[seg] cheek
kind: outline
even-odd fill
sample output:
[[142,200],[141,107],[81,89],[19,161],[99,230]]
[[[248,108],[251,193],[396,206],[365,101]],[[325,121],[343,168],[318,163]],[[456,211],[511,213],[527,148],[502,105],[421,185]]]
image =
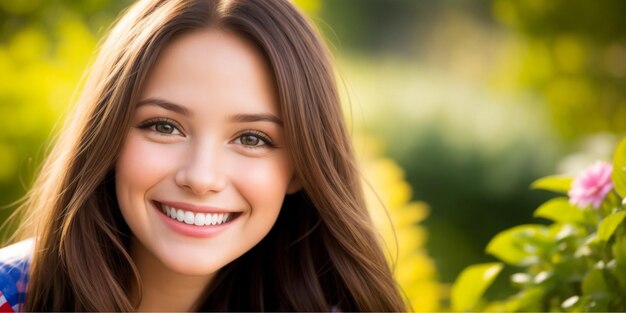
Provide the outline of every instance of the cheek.
[[173,164],[172,160],[174,151],[165,149],[163,147],[145,140],[141,138],[140,134],[136,134],[131,131],[123,147],[116,165],[116,187],[119,199],[121,203],[126,197],[135,198],[148,191],[149,188],[165,178],[170,171]]
[[291,171],[289,164],[285,156],[279,155],[275,158],[263,159],[256,159],[252,160],[245,166],[239,166],[234,176],[237,182],[238,188],[252,207],[253,211],[268,210],[275,211],[277,215],[286,193]]

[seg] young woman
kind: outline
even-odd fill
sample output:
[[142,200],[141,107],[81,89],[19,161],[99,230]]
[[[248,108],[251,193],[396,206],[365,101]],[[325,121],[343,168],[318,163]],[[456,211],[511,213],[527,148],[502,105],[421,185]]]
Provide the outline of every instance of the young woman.
[[0,288],[13,308],[29,311],[331,311],[402,311],[406,309],[379,245],[364,203],[358,170],[344,122],[327,50],[307,20],[287,0],[150,0],[137,2],[120,19],[103,44],[73,112],[22,208],[28,212],[24,225],[24,238],[34,238],[34,247],[19,243],[29,254],[11,246],[2,250],[4,267],[0,267]]

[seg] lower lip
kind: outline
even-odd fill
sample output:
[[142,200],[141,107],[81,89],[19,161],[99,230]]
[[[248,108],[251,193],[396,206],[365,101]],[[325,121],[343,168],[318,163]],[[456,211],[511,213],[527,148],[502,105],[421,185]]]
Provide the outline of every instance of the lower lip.
[[207,238],[211,237],[216,236],[227,229],[238,218],[236,217],[225,224],[206,226],[208,225],[202,226],[192,225],[177,221],[166,215],[158,206],[154,205],[159,217],[163,220],[166,225],[174,231],[180,234],[187,236],[199,238]]

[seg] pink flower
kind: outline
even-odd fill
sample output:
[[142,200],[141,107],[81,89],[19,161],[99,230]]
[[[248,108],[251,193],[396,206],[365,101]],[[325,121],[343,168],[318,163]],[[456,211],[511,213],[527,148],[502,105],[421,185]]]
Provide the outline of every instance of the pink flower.
[[613,187],[613,184],[611,180],[612,164],[599,161],[584,170],[573,182],[572,186],[568,193],[571,205],[576,205],[582,208],[588,207],[591,204],[593,208],[598,209],[601,205],[603,200]]

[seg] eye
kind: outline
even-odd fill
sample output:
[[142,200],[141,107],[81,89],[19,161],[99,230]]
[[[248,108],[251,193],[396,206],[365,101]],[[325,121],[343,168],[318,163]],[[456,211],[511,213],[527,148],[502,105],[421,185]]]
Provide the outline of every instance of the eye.
[[139,125],[139,128],[152,131],[162,135],[182,135],[182,133],[177,123],[172,120],[163,118],[154,119],[148,120]]
[[243,145],[256,146],[263,141],[255,135],[251,135],[247,134],[246,135],[242,135],[240,138],[240,140]]
[[177,129],[174,125],[167,123],[159,122],[154,125],[156,131],[162,133],[171,134],[178,130]]
[[235,143],[240,144],[248,148],[260,148],[265,146],[270,147],[274,147],[273,143],[269,137],[261,132],[257,131],[246,131],[243,133],[239,134],[237,138],[235,139]]

